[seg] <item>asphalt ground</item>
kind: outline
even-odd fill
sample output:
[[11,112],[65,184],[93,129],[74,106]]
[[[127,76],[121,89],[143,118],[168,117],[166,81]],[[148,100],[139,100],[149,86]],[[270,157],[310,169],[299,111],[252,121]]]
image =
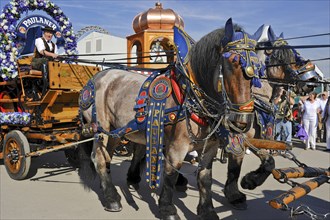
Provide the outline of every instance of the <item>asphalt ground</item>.
[[[104,210],[102,204],[102,195],[98,178],[90,182],[91,189],[87,189],[82,185],[77,171],[71,168],[65,159],[63,151],[48,154],[32,159],[31,172],[28,179],[20,181],[12,180],[8,175],[2,161],[0,161],[0,219],[34,219],[71,219],[155,219],[159,218],[157,202],[160,190],[151,190],[143,178],[138,191],[129,189],[126,184],[126,175],[130,162],[131,157],[114,157],[111,169],[112,169],[113,180],[122,198],[123,211],[111,213]],[[216,211],[221,219],[231,220],[238,219],[259,220],[272,219],[290,219],[290,211],[278,210],[271,207],[267,202],[292,188],[288,184],[280,183],[270,176],[263,185],[252,191],[240,189],[247,195],[248,209],[243,211],[233,209],[226,200],[222,191],[225,183],[227,172],[227,165],[215,160],[213,171],[213,203]],[[182,169],[189,182],[188,189],[185,193],[175,192],[174,201],[181,219],[198,219],[196,215],[196,209],[199,199],[195,174],[196,166],[186,162]],[[299,207],[309,207],[310,213],[321,214],[317,217],[326,217],[323,215],[330,212],[330,183],[325,183],[305,196],[288,205],[294,210]],[[316,167],[328,168],[330,164],[330,153],[322,151],[326,148],[324,143],[317,143],[317,150],[304,150],[304,145],[295,139],[292,151],[299,160],[309,166]],[[261,161],[251,153],[245,157],[241,176],[259,167]],[[296,167],[296,163],[279,156],[275,156],[276,168]],[[295,219],[311,219],[309,214],[298,214]],[[309,178],[294,179],[295,182],[306,182]],[[330,219],[330,213],[326,218]]]

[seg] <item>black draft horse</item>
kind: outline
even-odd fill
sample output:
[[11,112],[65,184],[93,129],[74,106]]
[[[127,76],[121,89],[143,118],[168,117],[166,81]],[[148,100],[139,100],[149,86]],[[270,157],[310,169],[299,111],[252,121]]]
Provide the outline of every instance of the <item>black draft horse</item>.
[[[266,77],[262,82],[262,89],[253,89],[255,98],[255,105],[256,109],[255,114],[255,120],[251,129],[246,134],[249,138],[268,139],[272,139],[274,134],[267,134],[268,129],[266,120],[274,116],[274,110],[270,101],[277,91],[277,84],[269,84],[268,80],[282,80],[286,82],[294,83],[300,81],[292,90],[294,93],[308,92],[312,91],[315,85],[312,83],[309,87],[308,83],[301,83],[302,80],[312,82],[320,80],[319,76],[316,74],[314,65],[308,61],[304,60],[294,48],[290,48],[288,44],[283,38],[283,34],[277,37],[271,27],[263,25],[259,29],[262,33],[258,41],[258,47],[275,47],[275,49],[269,50],[259,50],[257,54],[259,59],[266,67]],[[244,155],[240,156],[228,154],[228,177],[225,186],[224,192],[227,199],[232,206],[237,209],[247,209],[246,195],[239,191],[237,183],[241,170]],[[272,171],[275,167],[275,162],[273,158],[270,154],[258,154],[257,149],[251,151],[261,159],[261,164],[258,169],[247,174],[242,178],[241,183],[242,188],[251,190],[263,184]]]

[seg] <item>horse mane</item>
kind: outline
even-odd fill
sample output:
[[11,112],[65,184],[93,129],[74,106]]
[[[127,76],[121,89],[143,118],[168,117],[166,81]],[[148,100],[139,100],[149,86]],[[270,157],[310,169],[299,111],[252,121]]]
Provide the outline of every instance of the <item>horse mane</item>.
[[290,63],[295,61],[295,56],[292,50],[290,49],[284,48],[284,45],[283,48],[275,49],[273,51],[269,58],[269,64],[272,65],[283,64],[290,65]]
[[[220,75],[220,66],[222,63],[222,54],[220,50],[221,41],[225,34],[225,28],[221,28],[213,31],[201,38],[191,49],[189,53],[190,63],[193,73],[200,87],[209,95],[217,99],[222,98],[221,94],[218,93],[214,87],[215,83],[214,83],[216,71]],[[243,30],[241,27],[235,24],[234,31]]]
[[[278,43],[273,41],[270,41],[268,34],[270,26],[268,25],[264,25],[262,30],[262,34],[259,40],[258,41],[259,46],[264,47],[270,47],[274,46],[278,47],[282,47],[284,48],[275,49],[273,50],[271,55],[269,57],[267,65],[276,65],[287,64],[289,65],[290,63],[295,61],[295,56],[292,50],[291,50],[287,48],[285,50],[285,45],[288,46],[288,42],[284,40]],[[264,63],[265,63],[266,56],[265,55],[264,50],[260,50],[259,52],[258,50],[258,56],[260,60]]]

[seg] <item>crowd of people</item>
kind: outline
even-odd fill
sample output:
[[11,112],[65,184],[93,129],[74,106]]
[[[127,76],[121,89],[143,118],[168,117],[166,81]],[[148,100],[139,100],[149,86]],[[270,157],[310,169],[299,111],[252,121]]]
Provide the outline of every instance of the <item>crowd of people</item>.
[[[316,148],[316,142],[324,142],[328,145],[325,151],[330,151],[330,106],[329,95],[327,91],[326,91],[319,94],[312,92],[305,96],[301,96],[299,99],[297,123],[299,124],[299,128],[304,129],[305,136],[301,138],[304,141],[306,150],[310,149],[315,150]],[[275,107],[275,139],[278,140],[285,141],[292,146],[292,126],[293,116],[292,109],[294,102],[295,95],[293,92],[285,90],[284,88],[280,88],[280,90],[274,98],[273,103]]]

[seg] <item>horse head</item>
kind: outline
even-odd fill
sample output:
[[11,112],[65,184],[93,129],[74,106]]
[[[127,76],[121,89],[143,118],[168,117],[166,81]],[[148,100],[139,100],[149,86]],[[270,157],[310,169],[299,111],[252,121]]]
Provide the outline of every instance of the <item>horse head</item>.
[[221,111],[226,118],[225,125],[232,130],[239,132],[246,132],[250,127],[253,120],[254,99],[252,98],[251,85],[257,84],[259,73],[261,66],[255,52],[256,40],[256,35],[252,36],[240,30],[236,30],[230,18],[226,23],[225,28],[216,30],[205,36],[192,47],[190,54],[190,63],[196,82],[206,94],[218,103],[218,111]]
[[[294,48],[289,46],[282,33],[278,37],[274,32],[271,26],[262,25],[258,30],[261,34],[258,40],[258,46],[261,50],[257,52],[259,59],[266,67],[267,78],[272,79],[277,79],[284,80],[290,82],[297,82],[297,86],[293,89],[296,93],[309,92],[313,90],[315,86],[317,86],[314,82],[320,81],[320,77],[315,71],[315,67],[310,61],[303,59],[300,55]],[[298,82],[300,81],[310,81],[308,82]],[[270,49],[265,48],[265,47],[269,47]],[[263,47],[266,49],[262,49]]]
[[[315,87],[319,86],[318,82],[322,80],[322,78],[315,70],[316,67],[315,66],[312,62],[308,61],[306,61],[304,65],[300,66],[296,71],[297,74],[300,81],[299,83],[298,81],[296,88],[295,87],[295,92],[300,94],[301,93],[309,93],[314,90]],[[304,81],[306,82],[301,82]]]

